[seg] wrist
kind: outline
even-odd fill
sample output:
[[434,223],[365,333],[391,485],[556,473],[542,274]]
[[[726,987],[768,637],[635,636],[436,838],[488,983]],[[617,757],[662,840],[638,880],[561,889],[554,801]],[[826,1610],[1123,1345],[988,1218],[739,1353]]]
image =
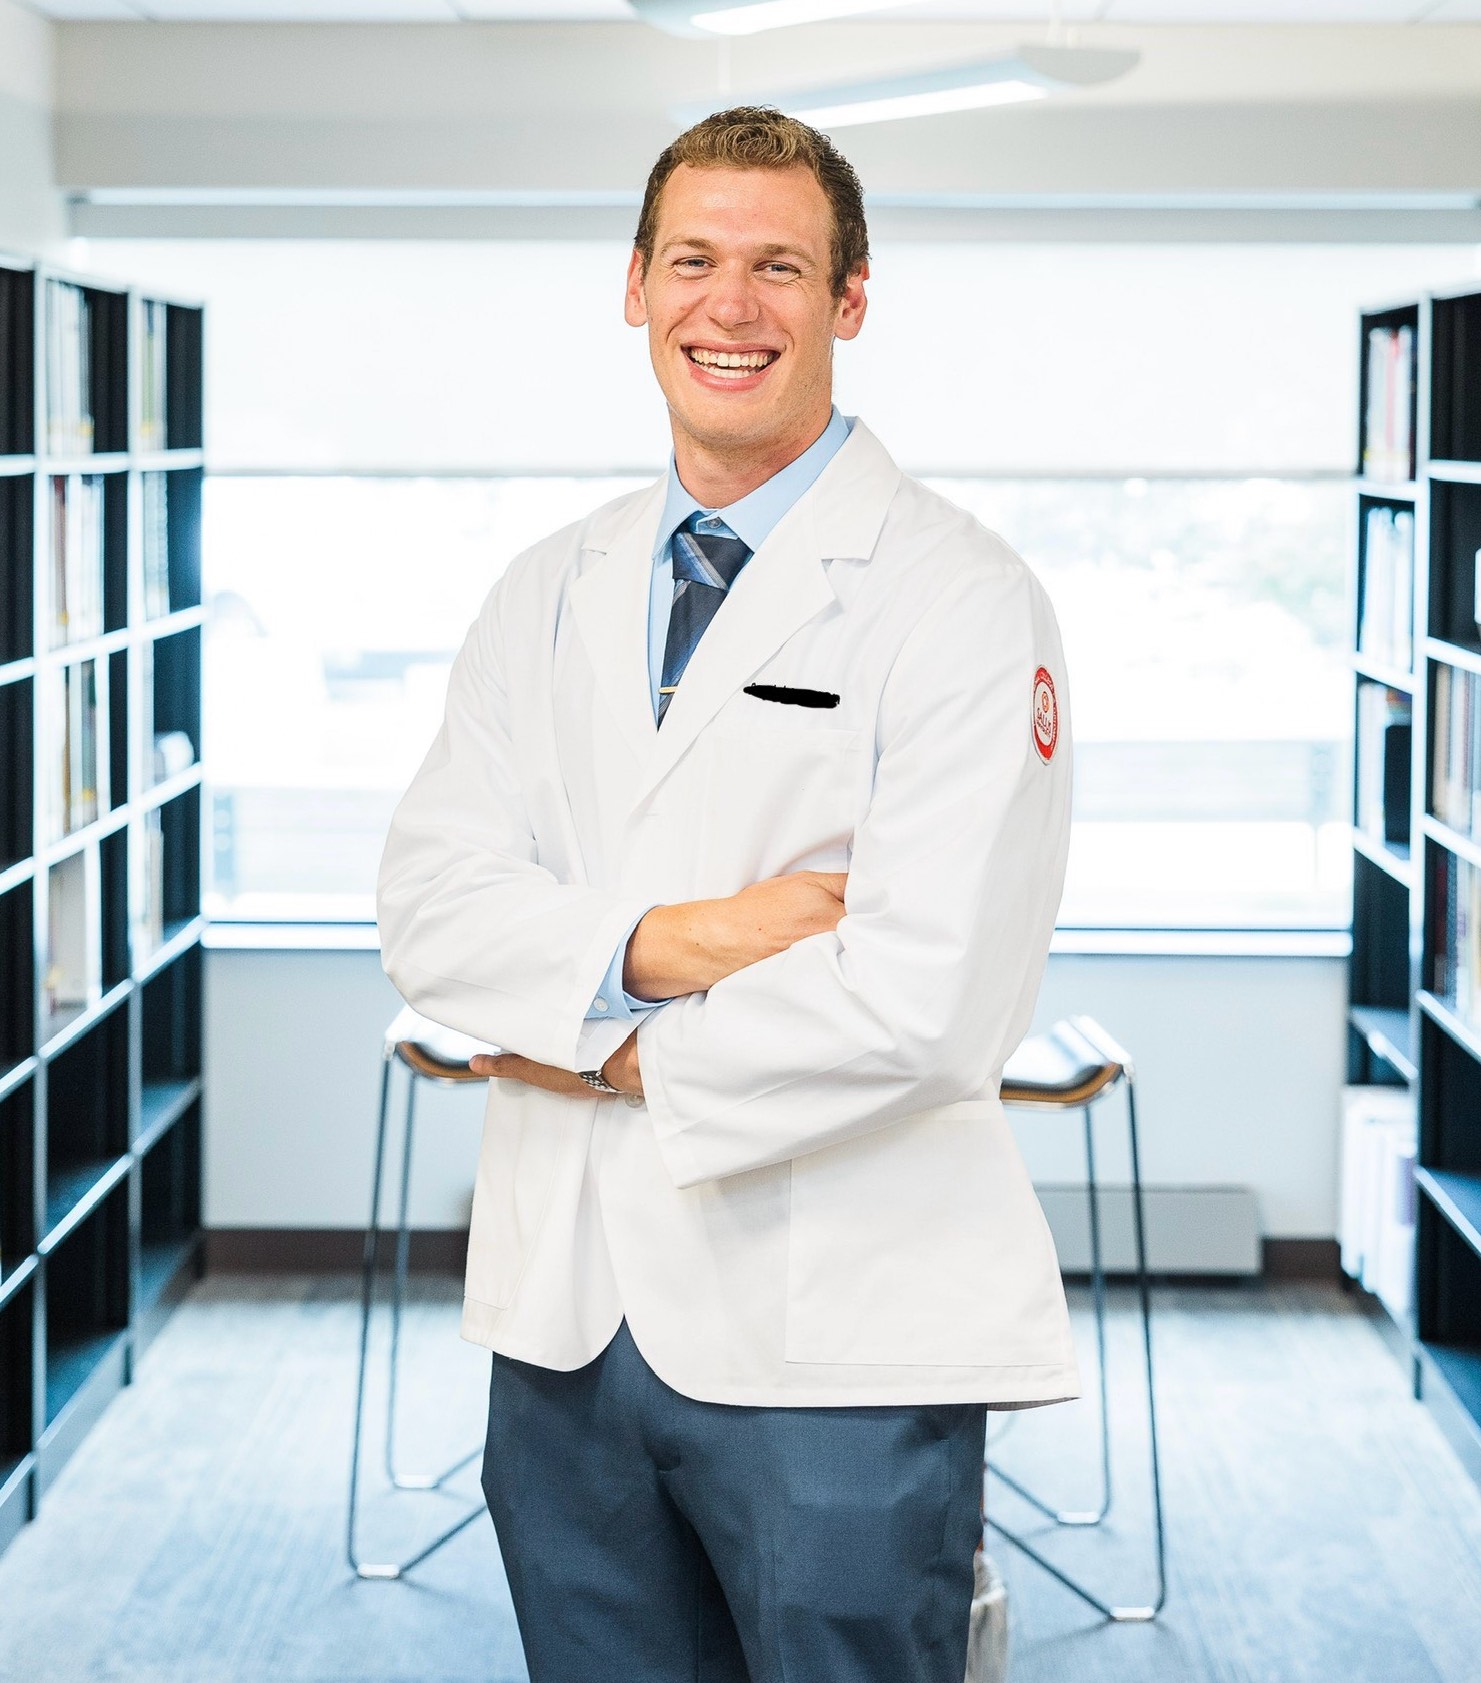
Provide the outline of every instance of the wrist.
[[600,1073],[609,1084],[627,1094],[642,1096],[643,1090],[637,1047],[637,1036],[635,1030],[602,1065]]
[[712,951],[714,909],[724,905],[723,901],[694,901],[652,907],[640,920],[629,939],[623,965],[623,986],[631,996],[645,1000],[664,1000],[707,989],[723,971],[715,971]]

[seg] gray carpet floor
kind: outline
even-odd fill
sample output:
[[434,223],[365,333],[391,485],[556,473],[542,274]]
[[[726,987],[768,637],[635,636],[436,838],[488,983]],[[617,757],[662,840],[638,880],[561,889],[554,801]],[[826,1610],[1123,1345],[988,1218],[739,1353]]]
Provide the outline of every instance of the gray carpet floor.
[[[494,1537],[485,1516],[402,1583],[355,1582],[343,1562],[343,1517],[357,1318],[352,1281],[220,1278],[197,1287],[47,1498],[41,1514],[0,1560],[0,1680],[17,1683],[517,1683],[526,1676]],[[1013,1683],[1468,1683],[1481,1679],[1481,1500],[1365,1316],[1335,1287],[1168,1288],[1158,1293],[1156,1333],[1172,1589],[1165,1614],[1154,1626],[1114,1627],[1001,1541],[992,1544],[1012,1593]],[[1056,1533],[993,1479],[989,1508],[1122,1603],[1148,1600],[1152,1591],[1146,1437],[1136,1400],[1138,1334],[1130,1294],[1115,1293],[1112,1338],[1118,1485],[1111,1517],[1098,1533]],[[488,1358],[456,1338],[456,1285],[424,1279],[407,1329],[402,1462],[442,1465],[480,1439]],[[1082,1506],[1095,1500],[1094,1422],[1085,1401],[995,1419],[989,1458],[1057,1502]],[[371,1556],[409,1551],[478,1500],[476,1462],[443,1494],[390,1494],[372,1461],[364,1543]],[[1077,1330],[1091,1349],[1084,1299],[1075,1295]]]

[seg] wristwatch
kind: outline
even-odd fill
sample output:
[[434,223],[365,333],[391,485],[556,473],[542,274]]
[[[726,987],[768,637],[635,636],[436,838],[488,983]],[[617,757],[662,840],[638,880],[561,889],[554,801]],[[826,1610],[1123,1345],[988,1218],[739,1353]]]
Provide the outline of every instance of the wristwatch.
[[580,1078],[595,1091],[609,1095],[622,1096],[623,1090],[613,1085],[605,1078],[600,1069],[577,1072]]

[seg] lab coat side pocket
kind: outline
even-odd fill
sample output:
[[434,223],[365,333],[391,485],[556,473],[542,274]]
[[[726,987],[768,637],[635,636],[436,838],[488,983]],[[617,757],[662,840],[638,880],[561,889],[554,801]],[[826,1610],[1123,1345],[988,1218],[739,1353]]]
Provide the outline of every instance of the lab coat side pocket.
[[510,1306],[548,1209],[565,1131],[538,1114],[538,1095],[524,1083],[496,1079],[490,1082],[473,1198],[465,1290],[468,1298],[493,1307]]
[[905,1366],[1016,1366],[1063,1362],[1070,1348],[1064,1295],[1052,1239],[998,1101],[968,1099],[793,1160],[785,1357],[792,1362]]

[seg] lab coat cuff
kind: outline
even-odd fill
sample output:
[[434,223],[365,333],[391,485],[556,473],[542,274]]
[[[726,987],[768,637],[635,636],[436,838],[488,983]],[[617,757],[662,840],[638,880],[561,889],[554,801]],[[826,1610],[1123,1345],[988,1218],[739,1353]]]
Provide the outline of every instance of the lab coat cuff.
[[655,1013],[639,1025],[637,1043],[639,1068],[647,1111],[652,1123],[659,1154],[674,1184],[681,1189],[692,1186],[707,1178],[687,1137],[686,1124],[675,1112],[664,1083],[658,1044],[658,1017]]
[[604,1019],[588,1019],[583,1025],[577,1040],[576,1070],[599,1070],[632,1033],[634,1024],[631,1018],[613,1018]]
[[627,946],[633,932],[648,910],[653,908],[649,905],[633,920],[616,944],[606,972],[586,1013],[588,1021],[625,1020],[630,1023],[655,1006],[666,1001],[641,999],[629,993],[622,984]]
[[[589,1020],[587,1014],[589,1004],[601,995],[602,980],[608,972],[620,938],[625,943],[626,936],[651,906],[651,902],[624,898],[614,902],[609,911],[597,921],[587,948],[575,969],[574,1009],[579,1015],[567,1020],[568,1026],[560,1037],[566,1052],[561,1059],[548,1058],[543,1060],[570,1070],[593,1067],[576,1061],[584,1052],[582,1037],[588,1026],[606,1026],[607,1019]],[[624,1030],[612,1045],[620,1044],[632,1027],[631,1019],[619,1019],[612,1027]]]

